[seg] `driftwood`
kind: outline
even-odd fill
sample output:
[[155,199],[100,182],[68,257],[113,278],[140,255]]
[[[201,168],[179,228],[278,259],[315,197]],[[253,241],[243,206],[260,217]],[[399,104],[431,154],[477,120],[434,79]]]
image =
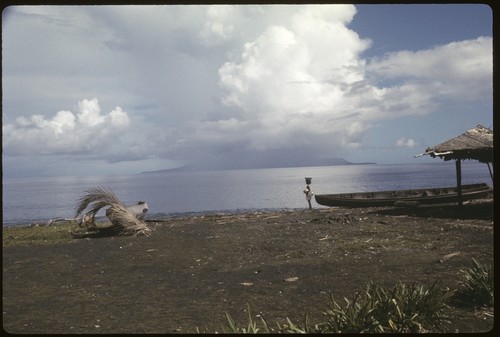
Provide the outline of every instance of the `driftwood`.
[[[136,205],[128,207],[123,204],[110,189],[106,189],[102,187],[98,187],[86,191],[87,193],[78,200],[78,204],[76,210],[76,217],[83,213],[85,209],[90,208],[83,216],[79,223],[81,227],[87,228],[87,230],[96,232],[96,236],[105,235],[149,235],[151,231],[149,227],[141,220],[147,211],[147,204],[144,202],[140,202]],[[107,227],[98,227],[95,222],[95,217],[98,211],[105,207],[109,207],[106,211],[106,216],[112,224]]]

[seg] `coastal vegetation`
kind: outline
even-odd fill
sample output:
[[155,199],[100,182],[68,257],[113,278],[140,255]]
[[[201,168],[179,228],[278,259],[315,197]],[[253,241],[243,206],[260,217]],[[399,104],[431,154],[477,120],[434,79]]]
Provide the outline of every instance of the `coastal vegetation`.
[[460,287],[458,290],[456,299],[463,303],[478,306],[484,306],[493,307],[494,303],[494,276],[492,266],[479,263],[479,262],[472,258],[473,265],[469,268],[461,270],[462,275],[461,276]]
[[29,225],[9,226],[3,228],[3,247],[9,247],[33,245],[51,245],[61,243],[68,243],[73,241],[72,232],[78,229],[78,225],[76,221],[62,221],[50,226],[38,224]]
[[[74,242],[75,237],[88,237],[90,233],[86,228],[81,228],[78,224],[76,220],[68,220],[66,221],[59,221],[51,225],[37,224],[12,226],[4,227],[3,230],[3,247],[8,247],[34,245],[49,245]],[[110,227],[110,222],[96,222],[94,227],[98,230],[104,231]]]

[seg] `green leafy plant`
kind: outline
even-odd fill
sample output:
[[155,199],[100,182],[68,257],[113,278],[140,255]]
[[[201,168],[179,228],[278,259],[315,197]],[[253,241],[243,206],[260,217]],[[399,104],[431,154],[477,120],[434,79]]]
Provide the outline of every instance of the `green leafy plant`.
[[406,285],[400,282],[392,289],[387,289],[377,285],[370,283],[362,293],[356,293],[351,301],[345,298],[346,304],[342,307],[331,294],[331,306],[325,313],[327,320],[326,324],[322,327],[322,332],[350,333],[415,332],[426,332],[430,328],[438,328],[446,319],[442,311],[447,307],[447,302],[452,295],[452,292],[440,290],[439,283],[435,282],[428,287],[420,286],[416,284]]
[[484,306],[493,306],[494,302],[494,278],[492,266],[480,264],[477,260],[473,259],[472,258],[473,264],[469,269],[460,270],[461,274],[460,288],[457,293],[456,298],[463,303]]

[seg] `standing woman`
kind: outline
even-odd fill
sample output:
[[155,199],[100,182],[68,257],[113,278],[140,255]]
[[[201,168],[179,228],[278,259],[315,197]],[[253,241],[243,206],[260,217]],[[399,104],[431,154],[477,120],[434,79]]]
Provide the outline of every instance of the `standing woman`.
[[303,192],[305,193],[307,201],[309,206],[309,210],[312,210],[311,199],[313,195],[313,193],[310,186],[311,180],[313,178],[308,178],[310,177],[306,178],[306,188]]

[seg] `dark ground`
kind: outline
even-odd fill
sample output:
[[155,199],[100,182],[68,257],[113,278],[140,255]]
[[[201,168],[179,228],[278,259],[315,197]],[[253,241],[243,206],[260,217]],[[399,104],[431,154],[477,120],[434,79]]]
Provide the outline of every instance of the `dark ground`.
[[[472,266],[472,257],[484,264],[494,264],[492,200],[467,204],[461,212],[456,206],[405,208],[372,208],[358,209],[334,208],[305,211],[204,216],[170,219],[159,223],[149,222],[154,231],[150,237],[111,237],[69,240],[66,244],[5,246],[6,240],[15,240],[14,236],[3,237],[3,329],[11,333],[159,333],[184,332],[222,332],[221,325],[227,326],[226,311],[241,325],[248,324],[247,303],[254,318],[260,312],[272,326],[288,317],[294,322],[302,325],[304,313],[308,310],[311,323],[320,323],[331,292],[339,301],[344,297],[350,298],[370,281],[392,288],[397,282],[427,284],[438,279],[447,287],[457,288],[461,270]],[[493,308],[451,307],[447,312],[452,322],[446,325],[446,332],[486,332],[493,328]]]

